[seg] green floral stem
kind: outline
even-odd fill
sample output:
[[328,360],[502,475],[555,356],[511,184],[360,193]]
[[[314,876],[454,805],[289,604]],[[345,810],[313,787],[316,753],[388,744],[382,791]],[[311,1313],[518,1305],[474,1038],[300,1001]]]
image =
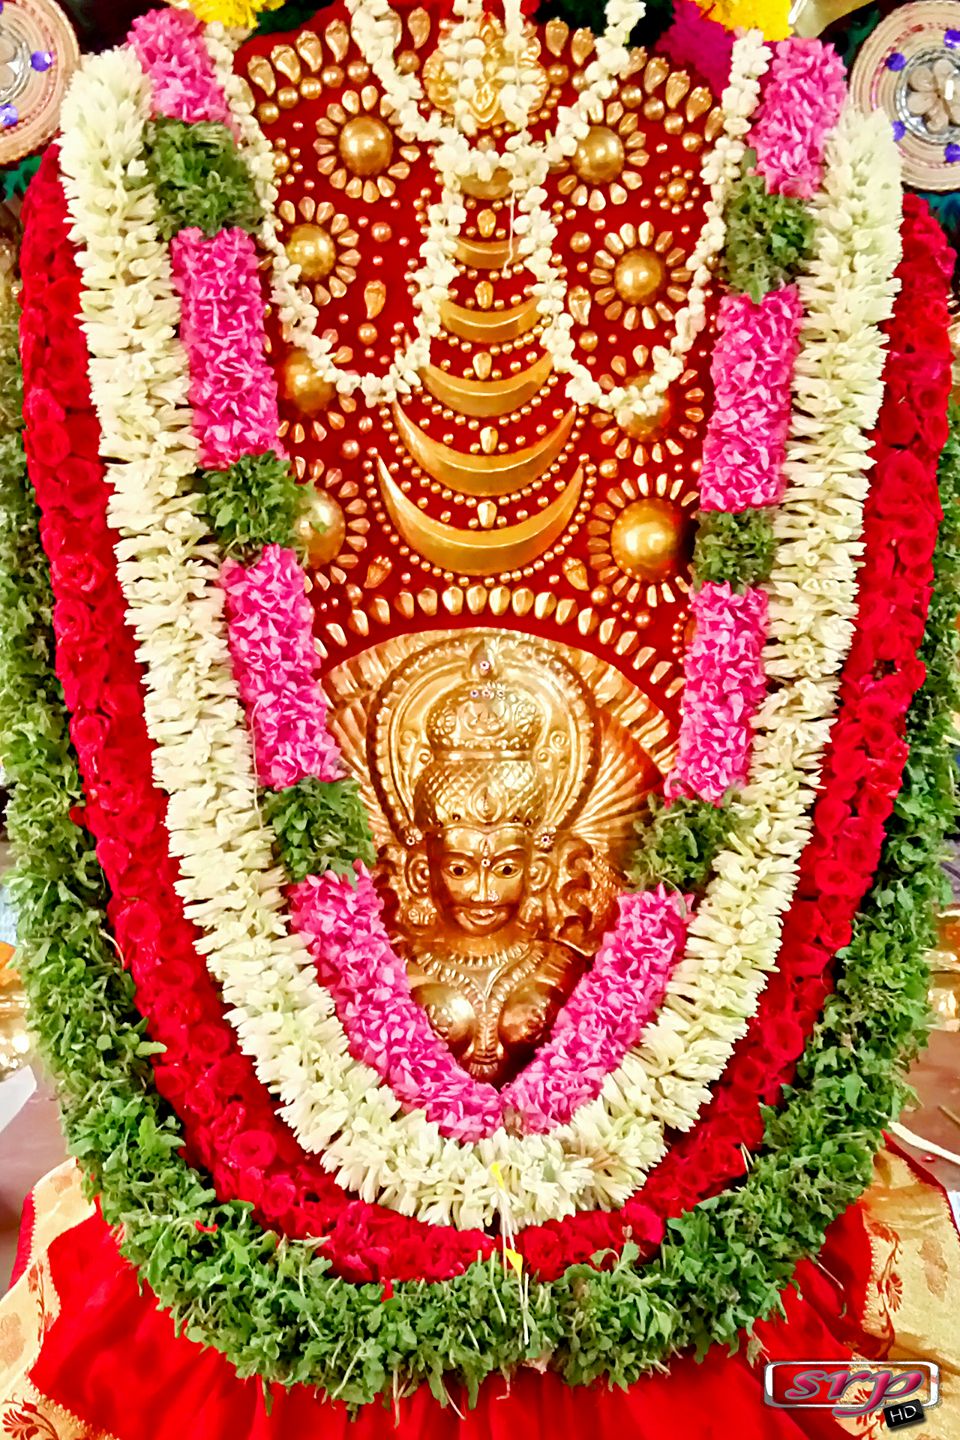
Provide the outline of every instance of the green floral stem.
[[168,240],[182,229],[195,226],[211,237],[227,226],[237,226],[253,233],[264,217],[246,165],[227,125],[214,121],[187,122],[162,116],[149,122],[143,139],[147,172],[156,192],[159,213],[157,223],[160,234]]
[[263,792],[264,815],[273,828],[277,851],[292,881],[296,882],[330,871],[350,879],[355,878],[355,863],[358,858],[370,867],[376,861],[367,817],[356,781],[352,778],[329,781],[308,777],[282,790]]
[[773,522],[775,513],[774,507],[751,508],[738,512],[704,511],[700,513],[692,567],[694,584],[727,582],[739,592],[762,583],[769,578],[777,546]]
[[295,525],[302,512],[307,492],[296,480],[289,462],[280,458],[273,450],[260,454],[243,456],[228,468],[200,471],[196,486],[203,496],[205,515],[222,550],[232,557],[247,561],[257,558],[263,547],[272,544],[292,548],[296,546]]

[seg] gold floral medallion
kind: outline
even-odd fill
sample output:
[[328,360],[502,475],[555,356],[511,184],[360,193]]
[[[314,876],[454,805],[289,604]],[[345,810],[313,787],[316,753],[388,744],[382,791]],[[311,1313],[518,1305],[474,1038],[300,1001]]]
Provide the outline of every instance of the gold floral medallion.
[[[481,19],[479,37],[484,45],[483,72],[477,83],[470,105],[471,112],[479,128],[489,128],[504,121],[499,98],[510,61],[505,48],[505,34],[502,20],[486,12]],[[438,46],[426,61],[423,74],[425,90],[431,102],[439,109],[447,113],[453,113],[456,96],[456,81],[449,73],[442,49]],[[549,86],[548,74],[540,62],[540,43],[533,24],[525,26],[526,44],[519,57],[521,83],[534,88],[534,112],[544,103]],[[453,28],[452,22],[447,22],[440,30],[441,37]]]

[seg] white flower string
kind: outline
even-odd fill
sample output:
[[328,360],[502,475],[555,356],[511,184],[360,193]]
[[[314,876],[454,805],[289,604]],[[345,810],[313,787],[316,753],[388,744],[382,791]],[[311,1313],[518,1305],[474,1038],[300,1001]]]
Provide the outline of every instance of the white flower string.
[[748,32],[734,43],[730,80],[721,100],[725,125],[712,150],[706,153],[700,175],[711,196],[704,206],[705,221],[687,264],[692,276],[686,304],[676,315],[674,335],[668,348],[654,347],[651,374],[643,383],[604,390],[586,365],[577,359],[572,331],[574,321],[567,304],[567,288],[554,268],[553,247],[558,229],[545,202],[547,193],[539,188],[528,191],[519,201],[523,227],[519,252],[535,279],[539,315],[548,322],[541,338],[545,350],[551,355],[554,370],[571,376],[565,394],[577,403],[613,414],[619,424],[626,425],[635,416],[656,416],[668,387],[682,374],[687,354],[706,323],[706,301],[715,262],[727,238],[724,216],[730,189],[739,176],[752,115],[759,99],[761,77],[769,66],[771,51],[757,31]]
[[[351,35],[383,88],[385,102],[393,114],[402,139],[427,145],[462,139],[477,128],[469,105],[483,71],[483,44],[478,31],[484,5],[477,0],[453,0],[454,28],[441,41],[442,52],[449,56],[447,74],[453,74],[457,64],[464,64],[464,83],[451,123],[432,106],[424,113],[426,98],[418,74],[400,72],[395,60],[397,38],[402,24],[387,0],[345,0],[351,17]],[[571,157],[591,120],[598,118],[600,106],[613,94],[622,71],[630,64],[629,37],[646,12],[645,0],[609,0],[605,13],[606,29],[595,41],[596,57],[585,71],[585,86],[572,105],[559,107],[556,130],[541,143],[553,165]],[[505,51],[514,59],[507,76],[505,117],[519,132],[526,130],[537,93],[535,86],[523,84],[521,61],[526,25],[518,0],[505,0]],[[509,168],[518,138],[510,135],[501,149],[471,149],[465,156],[466,176],[489,180],[498,168]]]
[[[266,217],[259,239],[271,256],[273,297],[287,341],[305,352],[318,377],[348,396],[359,388],[370,407],[391,402],[417,388],[442,326],[442,308],[457,278],[456,247],[467,214],[462,197],[463,182],[471,178],[487,183],[499,172],[506,171],[519,257],[531,272],[539,319],[546,322],[542,340],[557,373],[568,374],[567,397],[614,415],[624,425],[634,416],[655,416],[706,321],[706,300],[714,263],[725,242],[724,213],[729,192],[740,171],[750,119],[759,98],[761,78],[769,65],[770,51],[756,30],[743,36],[734,44],[730,79],[722,98],[724,128],[702,162],[701,179],[710,192],[703,227],[690,257],[691,285],[686,305],[678,312],[670,346],[653,349],[651,374],[642,382],[605,391],[575,354],[566,282],[555,268],[553,246],[558,232],[548,209],[544,183],[551,168],[570,159],[633,62],[626,41],[645,12],[644,0],[610,0],[606,30],[596,41],[596,59],[586,68],[586,85],[573,104],[560,107],[554,132],[536,141],[527,127],[536,89],[522,82],[521,52],[525,43],[525,22],[517,0],[505,0],[506,50],[512,60],[500,98],[506,119],[517,128],[500,150],[470,144],[469,135],[475,129],[470,104],[483,69],[479,0],[455,0],[453,28],[442,42],[449,75],[458,77],[452,125],[435,108],[423,115],[424,94],[419,77],[401,72],[393,59],[400,21],[386,0],[348,0],[354,40],[384,88],[384,100],[402,137],[429,145],[441,188],[440,199],[428,207],[419,267],[414,273],[414,338],[399,347],[384,375],[346,370],[334,362],[330,337],[318,333],[319,313],[281,241],[276,216],[276,188],[269,179],[261,192]],[[240,131],[244,144],[255,148],[257,173],[263,171],[270,148],[257,125]],[[226,89],[231,55],[215,35],[210,49]]]
[[[495,1216],[502,1196],[490,1167],[499,1162],[503,1189],[528,1224],[596,1203],[597,1169],[614,1168],[600,1183],[622,1191],[635,1167],[605,1152],[591,1156],[566,1133],[520,1141],[503,1133],[467,1149],[442,1136],[420,1111],[406,1112],[373,1069],[352,1058],[330,994],[317,983],[314,961],[302,940],[287,929],[281,875],[274,867],[270,835],[259,815],[252,752],[227,646],[217,556],[207,544],[207,523],[193,484],[197,464],[189,401],[189,367],[177,334],[179,303],[172,281],[169,251],[158,235],[156,193],[143,177],[143,132],[151,101],[148,82],[132,49],[91,57],[75,78],[62,108],[61,167],[83,281],[83,325],[91,355],[91,391],[101,426],[119,579],[145,674],[145,721],[153,743],[153,778],[168,796],[167,827],[186,913],[200,928],[205,963],[221,989],[242,1050],[254,1059],[260,1081],[285,1103],[280,1115],[344,1188],[429,1220],[460,1216],[466,1228]],[[651,1160],[649,1136],[629,1140],[635,1162]],[[130,273],[138,277],[131,301]]]

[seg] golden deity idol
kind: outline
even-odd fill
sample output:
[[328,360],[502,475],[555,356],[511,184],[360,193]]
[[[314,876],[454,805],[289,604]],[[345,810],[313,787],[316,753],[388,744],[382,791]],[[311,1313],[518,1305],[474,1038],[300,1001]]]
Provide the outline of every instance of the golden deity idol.
[[646,698],[605,662],[546,641],[507,632],[474,630],[392,640],[329,675],[333,727],[364,790],[378,842],[380,886],[391,936],[407,960],[412,990],[437,1032],[468,1071],[478,1079],[503,1084],[543,1041],[614,916],[622,878],[618,868],[644,798],[668,763],[665,721]]

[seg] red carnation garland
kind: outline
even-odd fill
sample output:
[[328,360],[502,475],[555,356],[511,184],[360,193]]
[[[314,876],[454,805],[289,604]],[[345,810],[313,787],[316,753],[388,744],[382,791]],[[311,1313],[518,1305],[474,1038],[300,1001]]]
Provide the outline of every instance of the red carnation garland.
[[[28,305],[23,327],[30,464],[44,513],[43,529],[57,602],[58,661],[87,790],[89,823],[114,894],[109,911],[151,1032],[169,1048],[157,1063],[157,1085],[183,1118],[190,1158],[210,1170],[219,1195],[253,1201],[261,1220],[291,1235],[327,1234],[326,1249],[337,1271],[351,1278],[442,1278],[457,1272],[496,1243],[480,1233],[424,1225],[348,1196],[296,1142],[238,1047],[172,884],[176,876],[163,823],[166,803],[149,781],[151,747],[143,721],[141,684],[114,571],[112,541],[104,519],[106,492],[86,379],[86,348],[75,322],[81,285],[66,234],[64,199],[52,162],[47,161],[32,192],[24,258]],[[660,1238],[665,1214],[676,1214],[744,1169],[739,1143],[758,1144],[762,1130],[758,1098],[773,1099],[791,1072],[828,987],[823,974],[871,875],[877,856],[864,876],[849,879],[846,893],[829,887],[816,908],[820,869],[804,872],[794,909],[806,902],[817,911],[787,922],[795,934],[701,1125],[682,1140],[621,1213],[591,1212],[521,1232],[517,1246],[545,1279],[602,1248],[622,1244],[625,1228],[652,1244]],[[913,397],[944,422],[946,391],[941,396],[945,332],[924,319],[944,306],[942,236],[916,201],[904,218],[904,289],[892,326],[891,376],[903,355],[923,388]],[[871,628],[877,644],[900,645],[883,663],[914,659],[925,615],[933,540],[917,527],[901,548],[913,561],[898,574],[896,603],[872,570],[885,562],[874,544],[862,575],[861,615],[884,614]],[[859,791],[871,797],[874,837],[881,835],[904,761],[889,742],[899,734],[917,673],[906,683],[886,688],[880,710],[888,719],[871,754],[890,759],[888,773],[874,765]],[[912,442],[902,419],[886,420],[891,395],[881,415],[878,481],[889,466],[913,455],[934,494],[937,428],[917,414]],[[848,704],[860,701],[877,719],[879,694],[870,693],[867,634],[857,637],[851,658],[861,652],[859,681],[848,662],[842,695]],[[810,865],[823,867],[841,821],[828,792],[818,807]],[[840,748],[845,725],[863,724],[845,714],[835,727],[828,768],[841,778],[850,774],[849,754]],[[868,522],[879,535],[886,512],[878,500]],[[58,399],[43,386],[56,364]],[[56,362],[46,341],[57,334]],[[901,641],[916,632],[913,651]]]

